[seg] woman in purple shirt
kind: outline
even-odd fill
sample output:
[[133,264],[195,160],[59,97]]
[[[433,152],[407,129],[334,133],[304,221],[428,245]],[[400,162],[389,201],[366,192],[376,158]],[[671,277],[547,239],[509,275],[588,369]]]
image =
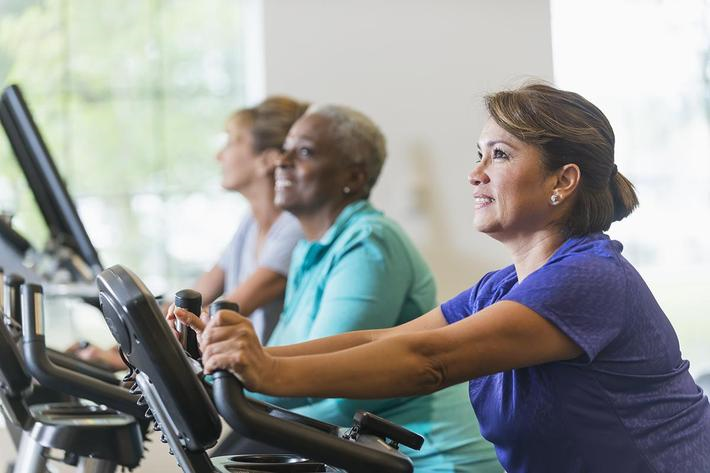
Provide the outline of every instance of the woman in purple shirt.
[[494,443],[501,463],[509,473],[531,472],[598,473],[617,472],[710,472],[710,403],[688,372],[688,362],[682,359],[676,333],[639,274],[621,254],[622,246],[602,233],[613,223],[629,215],[638,204],[632,184],[618,172],[614,160],[614,133],[603,112],[581,96],[538,83],[486,97],[489,118],[480,136],[478,157],[468,179],[473,189],[475,227],[507,246],[514,264],[485,276],[471,288],[414,321],[391,329],[354,332],[296,345],[262,348],[247,320],[234,312],[221,311],[209,324],[201,339],[206,370],[230,369],[249,389],[277,396],[375,398],[428,393],[469,379],[470,396],[484,436]]

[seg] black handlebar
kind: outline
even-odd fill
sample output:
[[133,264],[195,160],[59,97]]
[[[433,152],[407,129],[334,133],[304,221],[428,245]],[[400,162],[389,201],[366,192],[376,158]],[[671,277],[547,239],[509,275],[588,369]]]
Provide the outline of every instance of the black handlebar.
[[[346,468],[352,471],[366,471],[411,472],[411,465],[400,456],[392,455],[396,450],[383,443],[373,447],[346,441],[331,433],[299,422],[286,422],[262,409],[255,409],[255,405],[245,396],[243,386],[237,378],[227,371],[218,371],[214,373],[213,398],[218,411],[232,427],[243,435],[257,441],[274,444],[283,449],[295,452],[306,457],[311,457],[332,465]],[[210,305],[209,312],[210,317],[214,317],[219,310],[239,311],[239,304],[224,300],[219,300]]]
[[256,409],[244,394],[242,385],[233,375],[224,371],[214,372],[213,399],[218,411],[231,426],[246,437],[282,448],[329,464],[356,472],[386,471],[391,472],[412,473],[412,464],[404,457],[392,454],[397,451],[382,442],[372,446],[347,441],[333,435],[303,424],[285,421],[270,415],[265,410]]
[[109,384],[116,385],[120,385],[120,380],[110,371],[101,367],[78,358],[74,355],[48,348],[47,355],[50,361],[59,367],[65,368],[72,371],[83,374]]
[[125,413],[132,415],[138,419],[143,419],[144,410],[137,406],[135,399],[127,390],[82,374],[54,365],[47,355],[44,332],[43,295],[41,286],[34,284],[24,284],[22,293],[23,351],[27,367],[30,373],[38,382],[46,387],[81,398],[88,399]]
[[16,274],[9,274],[4,277],[4,308],[6,316],[18,324],[21,324],[21,287],[25,280],[20,276]]

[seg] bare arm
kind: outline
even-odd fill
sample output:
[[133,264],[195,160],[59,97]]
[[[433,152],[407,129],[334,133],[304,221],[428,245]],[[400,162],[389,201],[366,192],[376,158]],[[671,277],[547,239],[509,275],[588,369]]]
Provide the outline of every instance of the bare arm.
[[354,331],[296,344],[284,346],[266,347],[265,349],[269,355],[278,357],[311,355],[329,353],[354,347],[392,336],[420,331],[428,331],[448,325],[439,307],[405,324],[385,329]]
[[583,351],[556,327],[533,311],[515,302],[501,301],[457,323],[428,330],[401,330],[397,333],[333,353],[283,357],[272,356],[260,348],[248,323],[236,314],[224,311],[212,321],[203,336],[205,350],[203,359],[206,370],[228,369],[237,375],[249,389],[277,396],[292,396],[376,398],[424,394],[467,380],[496,372],[577,357]]
[[194,289],[202,295],[204,305],[208,305],[223,293],[225,281],[225,272],[219,265],[215,265],[212,269],[201,275],[194,285]]
[[246,316],[250,315],[257,308],[283,296],[286,285],[286,276],[267,268],[260,267],[237,287],[228,292],[223,295],[225,299],[236,302],[240,305],[240,313]]
[[[266,268],[258,268],[254,273],[235,289],[224,295],[225,299],[239,303],[241,312],[245,316],[250,314],[257,308],[282,296],[285,290],[286,282],[286,276]],[[174,322],[176,318],[193,329],[199,334],[205,329],[206,317],[201,318],[184,310],[170,306],[166,319],[174,332]],[[205,298],[203,293],[203,301],[206,305],[213,301],[219,294],[211,300]],[[206,273],[201,280],[210,273]],[[197,286],[196,291],[201,292]],[[218,266],[214,268],[221,270]]]

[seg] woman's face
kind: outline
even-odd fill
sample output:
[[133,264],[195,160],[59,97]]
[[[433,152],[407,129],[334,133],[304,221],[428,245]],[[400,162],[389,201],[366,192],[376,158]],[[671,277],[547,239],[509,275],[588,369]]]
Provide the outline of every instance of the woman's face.
[[308,115],[298,120],[291,128],[285,141],[283,154],[277,163],[275,174],[275,204],[297,216],[317,213],[331,208],[343,199],[343,189],[347,183],[348,160],[341,155],[335,142],[328,134],[328,119],[318,115]]
[[478,155],[475,166],[469,175],[469,181],[473,188],[474,206],[474,226],[480,231],[500,240],[528,236],[552,223],[553,211],[550,200],[556,181],[556,176],[545,172],[541,159],[541,150],[536,146],[522,142],[499,126],[493,119],[489,118],[481,133],[478,148]]
[[227,125],[226,129],[227,135],[227,142],[217,155],[217,160],[221,163],[222,169],[222,186],[228,190],[238,190],[242,189],[254,179],[256,171],[256,155],[253,150],[253,142],[252,127],[238,120],[230,120]]

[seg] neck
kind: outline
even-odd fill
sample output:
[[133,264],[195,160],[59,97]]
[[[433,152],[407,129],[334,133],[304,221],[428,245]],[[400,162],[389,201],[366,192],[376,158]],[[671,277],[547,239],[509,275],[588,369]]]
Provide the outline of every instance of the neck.
[[239,192],[248,200],[253,215],[259,229],[260,234],[266,234],[281,214],[281,210],[274,203],[274,185],[272,179],[264,179]]
[[313,212],[307,212],[297,215],[306,239],[310,241],[314,241],[320,239],[333,224],[344,208],[351,203],[359,199],[359,197],[351,197],[332,204],[329,203]]
[[538,269],[543,266],[552,255],[562,244],[566,238],[562,232],[557,228],[549,228],[533,233],[532,237],[529,233],[523,237],[509,239],[503,242],[511,253],[518,278],[519,283],[523,281],[527,276]]

